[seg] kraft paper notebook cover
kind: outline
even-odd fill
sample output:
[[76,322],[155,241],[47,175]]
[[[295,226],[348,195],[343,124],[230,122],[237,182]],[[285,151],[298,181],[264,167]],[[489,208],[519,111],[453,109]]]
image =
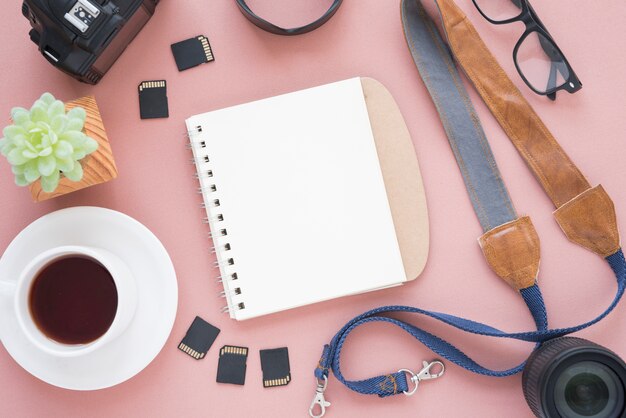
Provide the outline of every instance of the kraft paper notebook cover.
[[423,270],[428,252],[428,224],[425,198],[415,152],[405,125],[393,98],[381,84],[371,79],[355,78],[343,81],[197,115],[186,120],[202,194],[223,284],[227,310],[232,318],[242,320],[331,299],[399,285],[416,278]]

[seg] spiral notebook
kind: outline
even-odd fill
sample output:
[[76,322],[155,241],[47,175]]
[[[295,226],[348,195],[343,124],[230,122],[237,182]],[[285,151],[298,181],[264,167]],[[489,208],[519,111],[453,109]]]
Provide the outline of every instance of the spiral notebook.
[[356,78],[197,115],[186,120],[206,214],[205,222],[209,225],[224,288],[225,310],[234,319],[243,320],[318,302],[398,285],[407,281],[360,79]]

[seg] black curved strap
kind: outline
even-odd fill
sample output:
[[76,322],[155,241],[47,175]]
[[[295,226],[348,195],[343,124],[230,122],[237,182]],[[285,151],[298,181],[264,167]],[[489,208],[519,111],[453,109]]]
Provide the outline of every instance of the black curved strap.
[[328,21],[336,12],[344,0],[335,0],[325,14],[315,21],[303,26],[294,28],[284,28],[277,26],[255,14],[249,7],[244,0],[236,0],[238,6],[246,18],[255,25],[264,30],[274,34],[286,36],[292,36],[306,33],[314,30],[318,28]]

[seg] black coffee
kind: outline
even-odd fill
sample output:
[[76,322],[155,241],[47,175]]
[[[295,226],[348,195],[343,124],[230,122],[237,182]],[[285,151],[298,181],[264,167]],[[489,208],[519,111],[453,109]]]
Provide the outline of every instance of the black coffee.
[[48,337],[62,344],[83,344],[91,342],[102,336],[110,327],[116,314],[118,302],[117,290],[112,277],[106,268],[93,259],[79,256],[69,256],[54,261],[43,268],[34,280],[30,289],[29,302],[30,311],[36,325]]

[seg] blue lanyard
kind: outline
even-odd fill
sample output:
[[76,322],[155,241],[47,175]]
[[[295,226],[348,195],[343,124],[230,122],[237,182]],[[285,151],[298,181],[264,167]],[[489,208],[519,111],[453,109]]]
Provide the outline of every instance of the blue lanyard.
[[[493,377],[505,377],[521,372],[526,362],[506,370],[493,370],[480,365],[449,342],[426,331],[413,324],[391,317],[390,314],[403,313],[426,316],[463,331],[474,334],[490,337],[504,338],[537,343],[579,331],[596,323],[608,315],[617,305],[626,290],[626,262],[621,248],[618,252],[606,258],[617,279],[617,293],[609,307],[596,318],[583,324],[566,328],[510,333],[505,332],[485,324],[448,314],[425,310],[408,306],[385,306],[368,311],[350,320],[333,338],[329,344],[324,346],[320,361],[315,371],[315,377],[320,380],[327,378],[331,369],[338,380],[352,390],[364,394],[374,394],[384,397],[410,391],[405,372],[397,372],[358,381],[347,380],[341,372],[340,361],[341,350],[349,334],[357,327],[370,322],[384,322],[400,327],[434,352],[446,359],[472,372]],[[547,322],[540,292],[536,285],[520,291],[522,296],[528,305],[538,325]]]
[[[622,297],[626,288],[626,263],[623,252],[619,250],[606,258],[617,279],[617,290],[615,298],[606,310],[596,318],[581,325],[557,329],[548,329],[547,315],[542,295],[537,284],[521,289],[520,293],[533,317],[538,331],[508,333],[481,323],[448,314],[430,311],[408,306],[389,306],[373,309],[354,318],[341,328],[323,350],[321,358],[315,371],[318,388],[309,413],[313,416],[322,416],[329,404],[323,396],[331,369],[337,380],[353,391],[363,394],[375,394],[382,397],[403,393],[409,395],[413,393],[420,381],[440,376],[430,372],[434,365],[426,363],[420,373],[403,370],[358,381],[348,380],[342,374],[340,360],[342,348],[349,334],[359,326],[373,322],[382,322],[397,326],[412,336],[440,356],[472,372],[489,376],[502,377],[513,375],[523,370],[525,362],[506,370],[492,370],[479,364],[449,342],[410,323],[396,318],[392,315],[398,313],[429,317],[465,332],[491,337],[514,339],[537,344],[584,329],[600,321],[614,309]],[[403,0],[402,5],[402,17],[408,44],[421,76],[435,104],[461,172],[471,201],[483,230],[488,231],[518,218],[509,196],[478,118],[461,80],[447,44],[442,39],[436,27],[425,11],[419,0]],[[315,415],[312,410],[317,404],[321,409],[321,415]]]

